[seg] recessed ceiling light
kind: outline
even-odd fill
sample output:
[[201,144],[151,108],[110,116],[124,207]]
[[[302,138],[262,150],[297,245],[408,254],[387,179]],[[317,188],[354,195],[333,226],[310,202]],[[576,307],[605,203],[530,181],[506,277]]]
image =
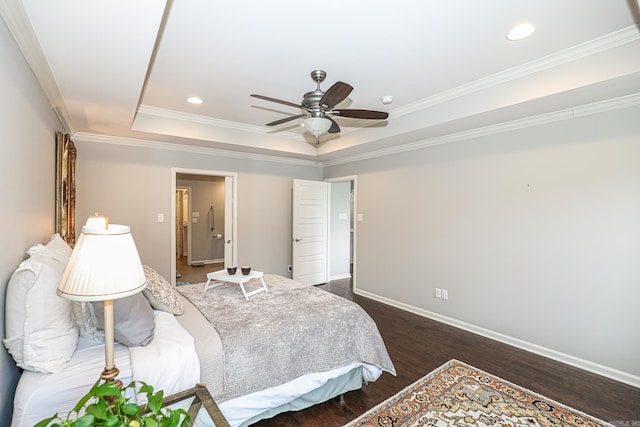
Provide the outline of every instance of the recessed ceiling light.
[[535,32],[535,28],[532,24],[528,23],[521,23],[514,27],[507,35],[507,39],[514,41],[521,40],[530,36]]
[[197,97],[191,97],[186,100],[189,102],[189,103],[198,105],[203,103],[203,101],[201,98]]

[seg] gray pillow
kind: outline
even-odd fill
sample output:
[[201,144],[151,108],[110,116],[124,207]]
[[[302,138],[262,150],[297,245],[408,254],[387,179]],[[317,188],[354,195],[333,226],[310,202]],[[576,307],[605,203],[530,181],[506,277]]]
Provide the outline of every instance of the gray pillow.
[[[140,292],[128,297],[114,300],[114,339],[127,347],[144,346],[153,341],[155,325],[153,310],[145,297]],[[104,306],[102,301],[92,302],[94,309],[98,328],[104,330]]]

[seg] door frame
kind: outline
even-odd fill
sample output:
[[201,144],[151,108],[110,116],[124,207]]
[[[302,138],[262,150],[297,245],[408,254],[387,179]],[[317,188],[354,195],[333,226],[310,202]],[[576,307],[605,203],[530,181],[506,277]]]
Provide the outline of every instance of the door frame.
[[[191,265],[192,258],[191,238],[192,226],[190,222],[192,209],[191,202],[192,204],[191,197],[191,187],[185,186],[176,186],[176,190],[184,190],[188,193],[187,214],[188,223],[187,226],[187,264]],[[176,238],[176,246],[177,244],[177,236]]]
[[[356,288],[357,270],[356,266],[357,256],[356,246],[357,236],[357,175],[350,175],[352,176],[347,176],[325,179],[324,181],[331,183],[344,182],[352,182],[353,190],[353,204],[352,208],[353,210],[352,214],[354,219],[353,222],[353,228],[352,257],[352,271],[351,276],[353,291],[355,292]],[[327,271],[327,277],[330,277],[330,265],[331,235],[330,231],[331,221],[329,221],[327,234],[328,244]],[[331,198],[329,193],[329,209],[330,205]],[[331,187],[329,187],[329,192],[331,191]]]
[[[230,197],[225,190],[225,206],[229,200],[232,211],[232,235],[230,239],[225,234],[225,241],[231,240],[231,259],[234,266],[237,260],[237,238],[238,234],[237,229],[237,190],[238,174],[234,172],[193,169],[171,167],[171,171],[171,216],[171,234],[170,241],[171,252],[170,263],[171,267],[170,278],[170,282],[174,287],[176,284],[176,263],[175,250],[176,246],[175,217],[176,203],[175,198],[177,174],[213,176],[217,176],[227,178],[232,178],[231,193]],[[191,250],[187,254],[191,256]],[[229,219],[225,218],[225,222]]]

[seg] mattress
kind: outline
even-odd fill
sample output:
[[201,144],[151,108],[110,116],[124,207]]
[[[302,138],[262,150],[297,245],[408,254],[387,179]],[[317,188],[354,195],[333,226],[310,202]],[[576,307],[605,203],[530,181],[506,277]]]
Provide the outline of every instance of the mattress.
[[[80,337],[78,346],[64,370],[57,373],[42,373],[24,370],[19,380],[14,399],[14,410],[11,427],[30,427],[40,421],[57,413],[65,416],[90,389],[99,378],[105,364],[104,343],[85,337]],[[193,339],[171,314],[163,312],[154,312],[156,326],[154,339],[149,345],[130,349],[119,343],[114,343],[115,366],[120,370],[118,377],[126,386],[133,380],[146,382],[158,389],[164,390],[167,395],[189,388],[199,381],[200,373],[197,355]],[[171,367],[170,372],[159,370],[158,366]],[[132,392],[128,397],[136,401]],[[173,344],[173,349],[166,349]]]
[[[104,368],[104,344],[88,338],[80,337],[78,346],[64,371],[53,374],[25,371],[21,375],[15,394],[12,427],[30,427],[42,420],[52,416],[57,412],[65,414],[88,392],[90,388],[98,379]],[[132,381],[132,373],[128,348],[115,342],[115,364],[120,372],[118,377],[125,385]]]
[[[64,372],[53,374],[38,373],[27,371],[23,372],[16,391],[12,427],[28,427],[58,412],[65,415],[88,391],[97,380],[104,367],[104,344],[81,336],[78,347]],[[365,381],[375,381],[383,371],[371,364],[355,363],[329,371],[307,374],[283,384],[221,402],[218,406],[232,426],[242,426],[287,410],[298,410],[326,400],[343,392],[357,388]],[[221,340],[217,332],[195,307],[185,298],[183,316],[170,316],[184,333],[192,336],[199,361],[199,378],[179,385],[180,389],[163,389],[166,395],[194,386],[196,382],[204,383],[214,399],[224,391],[224,358]],[[115,365],[121,371],[118,377],[125,385],[135,379],[133,365],[144,364],[146,348],[138,348],[135,353],[142,352],[141,359],[132,364],[129,348],[115,342]],[[189,367],[183,371],[171,361],[158,362],[158,350],[150,346],[149,367],[169,366],[172,372],[171,377],[181,377],[178,373],[184,372],[185,377],[192,377],[194,370]],[[158,371],[159,379],[163,371]],[[159,390],[155,383],[150,381]]]

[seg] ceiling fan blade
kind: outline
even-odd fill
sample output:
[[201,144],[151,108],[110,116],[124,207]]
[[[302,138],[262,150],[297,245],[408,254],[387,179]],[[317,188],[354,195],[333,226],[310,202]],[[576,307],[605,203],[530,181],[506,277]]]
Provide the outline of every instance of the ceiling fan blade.
[[341,110],[334,110],[330,113],[342,117],[354,118],[361,119],[374,119],[383,120],[388,118],[388,113],[379,111],[368,110],[354,109],[343,109]]
[[353,87],[346,83],[338,81],[327,90],[322,97],[319,103],[322,107],[322,105],[327,105],[327,110],[331,110],[336,105],[343,101],[350,94],[353,89]]
[[300,115],[295,115],[271,122],[266,124],[266,126],[273,126],[288,122],[289,121],[304,117],[306,115],[304,114],[298,114]]
[[331,121],[331,126],[327,132],[331,134],[339,133],[340,132],[340,128],[337,122],[336,122],[331,118],[327,116],[324,117]]
[[255,94],[251,94],[250,96],[254,97],[268,101],[278,103],[296,108],[302,109],[306,108],[301,105],[290,102],[277,99],[265,96]]

